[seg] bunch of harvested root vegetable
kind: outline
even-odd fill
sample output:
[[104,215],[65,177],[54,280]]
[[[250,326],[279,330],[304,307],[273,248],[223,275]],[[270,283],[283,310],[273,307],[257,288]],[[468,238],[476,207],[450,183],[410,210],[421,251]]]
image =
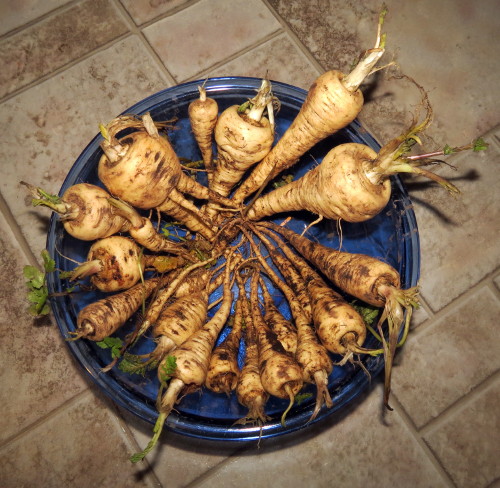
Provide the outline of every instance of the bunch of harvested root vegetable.
[[[158,416],[153,438],[145,450],[131,457],[136,463],[155,447],[166,419],[182,396],[204,387],[218,394],[233,394],[248,411],[238,422],[262,425],[267,422],[266,403],[271,396],[287,401],[281,416],[282,424],[304,386],[312,384],[317,394],[310,420],[334,403],[327,382],[336,364],[350,362],[362,365],[359,357],[383,355],[385,363],[384,402],[388,409],[393,355],[408,333],[412,309],[418,305],[417,288],[402,289],[398,271],[380,258],[330,249],[266,218],[278,214],[292,218],[295,212],[305,210],[325,219],[355,223],[370,220],[385,208],[391,195],[390,176],[403,171],[430,177],[452,192],[458,191],[453,185],[421,167],[440,154],[409,156],[410,148],[430,122],[432,111],[424,92],[425,119],[377,152],[363,144],[347,143],[332,148],[318,165],[300,178],[269,191],[268,184],[323,139],[349,125],[362,109],[363,99],[359,86],[384,53],[384,39],[379,30],[374,48],[366,52],[348,75],[332,70],[317,78],[296,118],[275,145],[274,140],[275,109],[278,105],[269,80],[264,80],[256,96],[219,112],[217,101],[201,86],[199,99],[191,102],[188,113],[207,176],[207,186],[190,176],[163,130],[164,124],[153,120],[150,114],[120,116],[101,128],[102,153],[97,170],[102,187],[85,183],[75,184],[59,198],[27,183],[35,205],[46,205],[59,215],[67,233],[76,239],[93,241],[86,262],[78,264],[66,278],[74,282],[90,276],[90,286],[109,294],[81,309],[71,340],[101,341],[110,337],[134,315],[136,323],[105,370],[126,365],[128,373],[156,370],[160,386],[157,397]],[[159,233],[154,225],[155,211],[184,231],[174,239]],[[370,328],[351,300],[382,309],[375,330]],[[138,341],[151,341],[150,351],[144,354],[133,353]],[[372,333],[380,342],[379,348],[366,347],[366,337]],[[286,304],[288,315],[275,305],[276,296]],[[221,331],[229,326],[230,332],[221,340]],[[214,302],[212,296],[217,289],[221,298]]]

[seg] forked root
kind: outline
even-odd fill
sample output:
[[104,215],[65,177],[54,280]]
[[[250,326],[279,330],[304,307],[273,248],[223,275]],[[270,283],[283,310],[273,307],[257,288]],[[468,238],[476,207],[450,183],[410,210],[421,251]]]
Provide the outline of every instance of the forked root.
[[[419,307],[418,296],[418,288],[415,287],[405,290],[398,289],[392,286],[383,285],[379,289],[379,293],[385,297],[385,307],[377,325],[378,331],[382,340],[384,355],[385,366],[384,397],[384,405],[390,410],[389,400],[391,384],[392,366],[396,348],[405,342],[409,329],[413,308]],[[382,324],[387,320],[388,328],[388,338],[386,339],[382,329]],[[404,325],[403,332],[401,341],[398,342],[398,338]]]
[[313,377],[316,387],[316,399],[315,408],[309,420],[310,421],[314,420],[323,406],[324,405],[328,408],[333,407],[333,402],[330,395],[328,388],[328,376],[327,371],[321,370],[314,373]]
[[266,400],[260,398],[255,400],[252,404],[248,406],[249,410],[246,416],[236,421],[234,425],[248,425],[248,424],[261,426],[270,420],[269,416],[265,414],[264,408],[265,406]]

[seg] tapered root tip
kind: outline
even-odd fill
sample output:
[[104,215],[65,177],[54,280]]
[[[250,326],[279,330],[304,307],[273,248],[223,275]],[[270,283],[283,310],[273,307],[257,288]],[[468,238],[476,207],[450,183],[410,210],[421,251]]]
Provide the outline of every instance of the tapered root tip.
[[386,368],[385,382],[384,389],[384,395],[383,399],[385,408],[390,411],[393,411],[393,409],[389,403],[389,401],[391,390],[390,383],[391,385],[391,368],[387,369],[387,365]]

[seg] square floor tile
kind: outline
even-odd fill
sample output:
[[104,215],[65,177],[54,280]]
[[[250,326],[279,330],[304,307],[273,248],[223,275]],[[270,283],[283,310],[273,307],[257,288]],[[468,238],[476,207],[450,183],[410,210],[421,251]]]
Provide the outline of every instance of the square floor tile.
[[500,478],[500,465],[498,461],[500,453],[499,441],[500,437],[500,417],[498,405],[500,401],[500,382],[496,381],[484,391],[476,395],[443,424],[425,436],[426,440],[456,484],[457,488],[492,488],[497,486]]
[[179,82],[192,77],[216,63],[220,62],[242,50],[250,47],[280,28],[280,24],[260,0],[236,0],[229,2],[222,0],[202,0],[193,5],[159,21],[143,30],[145,35],[173,77]]
[[0,157],[3,162],[0,189],[18,223],[37,255],[45,244],[45,238],[50,210],[39,207],[31,208],[31,198],[19,183],[22,179],[51,193],[57,193],[70,169],[87,144],[98,134],[98,123],[108,121],[147,96],[167,87],[169,83],[138,37],[132,36],[87,59],[58,75],[3,103],[0,107],[0,121],[5,128],[0,135]]
[[438,416],[447,408],[471,391],[500,367],[500,346],[498,341],[496,324],[500,313],[500,302],[487,287],[482,287],[473,295],[463,300],[450,312],[426,325],[424,329],[417,329],[415,335],[409,337],[398,360],[401,366],[393,369],[393,391],[417,426],[421,427]]
[[127,27],[118,12],[108,0],[95,0],[80,3],[71,8],[49,18],[5,39],[0,42],[0,64],[4,67],[0,73],[0,97],[19,89],[103,45],[127,31]]

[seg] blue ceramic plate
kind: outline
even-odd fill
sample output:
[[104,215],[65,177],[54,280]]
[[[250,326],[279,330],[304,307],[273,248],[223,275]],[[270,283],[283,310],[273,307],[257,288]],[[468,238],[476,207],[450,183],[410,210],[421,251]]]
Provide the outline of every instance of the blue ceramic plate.
[[[167,420],[167,428],[184,435],[213,440],[243,441],[286,434],[322,421],[325,417],[342,408],[368,386],[368,376],[357,366],[348,365],[335,368],[329,379],[329,387],[335,406],[329,410],[323,409],[313,422],[307,423],[314,407],[314,397],[293,407],[287,417],[286,427],[281,426],[280,417],[287,402],[277,399],[270,399],[265,412],[273,419],[261,429],[254,426],[233,425],[235,421],[246,415],[246,410],[239,405],[234,395],[230,398],[204,390],[186,396]],[[410,200],[399,178],[392,178],[393,194],[388,206],[374,219],[360,224],[342,224],[342,250],[368,254],[386,261],[400,272],[403,288],[416,286],[419,275],[419,244],[417,226]],[[154,372],[144,377],[122,373],[116,366],[110,373],[102,374],[100,370],[110,362],[110,353],[87,339],[68,343],[68,347],[88,374],[112,400],[149,422],[154,423],[157,417],[155,402],[159,383]],[[140,114],[150,112],[154,120],[177,118],[176,129],[168,134],[179,157],[199,161],[200,154],[190,129],[187,113],[188,104],[198,97],[198,85],[202,82],[194,81],[164,90],[138,103],[123,113]],[[253,78],[228,77],[209,79],[205,84],[209,96],[216,99],[221,111],[228,106],[242,103],[256,94],[262,80]],[[55,214],[51,219],[47,247],[54,258],[58,269],[69,270],[75,265],[61,256],[84,262],[91,243],[79,241],[67,235]],[[355,121],[348,127],[316,146],[290,170],[296,178],[319,162],[333,146],[347,142],[365,143],[378,150],[377,142]],[[101,297],[97,292],[81,292],[52,298],[51,305],[62,335],[66,338],[75,330],[77,315],[83,307]],[[73,183],[85,182],[101,185],[97,176],[97,164],[102,153],[99,147],[101,136],[96,136],[84,150],[71,169],[60,191],[61,196]],[[277,139],[281,136],[298,112],[306,96],[305,90],[277,82],[272,82],[274,93],[282,103],[277,118]],[[340,246],[335,222],[323,221],[311,229],[307,236],[333,248]],[[305,213],[295,213],[289,227],[300,232],[316,217]],[[368,357],[362,361],[372,377],[381,372],[384,359]],[[56,273],[49,276],[49,292],[62,293],[67,285]],[[152,341],[144,338],[132,352],[143,353],[153,349]],[[133,324],[130,320],[117,334],[123,337],[132,329]],[[289,317],[286,301],[277,299],[280,310]],[[368,346],[378,347],[376,340],[370,337],[367,342]]]

